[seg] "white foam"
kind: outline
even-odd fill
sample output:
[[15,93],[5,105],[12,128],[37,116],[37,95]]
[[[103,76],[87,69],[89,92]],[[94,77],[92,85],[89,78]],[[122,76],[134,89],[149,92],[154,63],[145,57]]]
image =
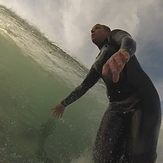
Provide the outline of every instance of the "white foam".
[[91,152],[87,149],[86,148],[83,152],[83,154],[82,152],[78,158],[74,158],[71,162],[72,163],[93,163],[92,156]]

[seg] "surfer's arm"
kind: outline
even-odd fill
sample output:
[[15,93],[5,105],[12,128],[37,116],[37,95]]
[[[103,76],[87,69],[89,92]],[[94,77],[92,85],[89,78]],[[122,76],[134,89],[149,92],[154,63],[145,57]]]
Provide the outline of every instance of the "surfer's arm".
[[128,52],[131,57],[133,56],[136,50],[136,43],[128,32],[122,30],[116,29],[115,31],[114,29],[111,33],[110,38],[120,50],[124,50]]
[[136,50],[136,43],[132,38],[130,34],[125,31],[119,30],[117,29],[112,31],[109,38],[110,40],[116,48],[117,50],[117,52],[112,55],[107,61],[104,65],[103,68],[102,73],[104,76],[107,75],[108,71],[110,70],[113,76],[113,82],[118,82],[120,75],[120,73],[123,69],[125,65],[134,54]]
[[65,107],[74,102],[80,98],[82,96],[95,84],[96,84],[99,79],[100,78],[98,74],[94,68],[91,68],[88,74],[84,80],[81,84],[81,85],[76,88],[75,90],[70,93],[71,94],[60,103],[64,106],[65,106]]

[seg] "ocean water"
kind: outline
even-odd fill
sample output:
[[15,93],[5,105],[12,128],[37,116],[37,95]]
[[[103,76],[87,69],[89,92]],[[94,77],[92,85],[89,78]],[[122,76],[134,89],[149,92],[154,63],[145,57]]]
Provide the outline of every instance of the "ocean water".
[[[95,86],[84,96],[78,101],[67,107],[63,118],[58,120],[52,116],[52,108],[56,105],[72,91],[75,87],[79,85],[87,73],[89,71],[77,61],[71,57],[53,43],[43,36],[39,31],[17,16],[12,12],[4,7],[0,7],[0,114],[0,163],[85,163],[92,163],[91,154],[97,130],[104,112],[107,107],[108,103],[105,93],[105,88],[100,82]],[[157,163],[162,163],[163,159],[163,132],[161,131],[158,147],[158,158]]]

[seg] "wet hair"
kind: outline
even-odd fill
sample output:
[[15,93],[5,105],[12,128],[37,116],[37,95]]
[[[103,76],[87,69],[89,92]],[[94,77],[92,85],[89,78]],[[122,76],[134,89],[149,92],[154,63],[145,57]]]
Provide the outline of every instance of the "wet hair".
[[102,26],[106,32],[110,33],[111,31],[111,30],[108,26],[101,24],[97,24],[94,26],[98,26],[96,25],[101,26]]

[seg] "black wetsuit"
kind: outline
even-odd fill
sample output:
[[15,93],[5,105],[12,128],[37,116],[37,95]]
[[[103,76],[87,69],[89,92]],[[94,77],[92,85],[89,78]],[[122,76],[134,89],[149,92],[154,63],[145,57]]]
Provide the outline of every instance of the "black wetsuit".
[[[156,154],[157,142],[160,128],[161,118],[161,113],[160,100],[157,92],[154,86],[149,78],[144,71],[143,71],[134,54],[136,49],[135,41],[131,37],[127,32],[120,30],[113,30],[110,35],[108,39],[104,41],[100,48],[100,52],[90,70],[88,74],[80,86],[75,89],[68,97],[61,102],[65,107],[78,99],[83,95],[101,78],[102,78],[106,85],[107,89],[107,93],[110,104],[103,117],[97,136],[95,143],[94,155],[94,159],[95,163],[154,163],[156,158]],[[123,48],[127,50],[131,56],[129,61],[124,68],[120,74],[120,78],[117,83],[113,83],[111,71],[105,76],[102,75],[102,67],[111,56],[121,48]]]

